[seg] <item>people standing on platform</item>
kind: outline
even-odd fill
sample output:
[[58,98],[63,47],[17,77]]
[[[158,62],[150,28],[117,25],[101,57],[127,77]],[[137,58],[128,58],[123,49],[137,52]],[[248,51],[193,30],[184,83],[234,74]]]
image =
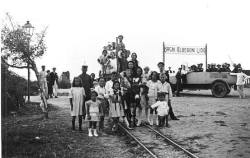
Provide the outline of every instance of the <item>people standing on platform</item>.
[[85,106],[84,101],[85,103],[85,91],[83,87],[82,86],[82,82],[80,78],[79,77],[75,77],[73,80],[71,90],[70,88],[69,97],[71,109],[72,123],[72,130],[75,130],[75,120],[77,116],[79,120],[79,131],[82,131],[82,120],[83,110],[82,110]]
[[[83,64],[82,67],[82,73],[83,74],[79,75],[79,79],[80,77],[82,82],[82,87],[84,88],[86,96],[85,101],[85,102],[91,99],[91,88],[93,88],[93,84],[92,84],[90,75],[87,74],[88,66],[89,65]],[[83,107],[83,117],[85,120],[86,113],[86,109],[87,108]]]
[[58,92],[58,76],[56,72],[56,68],[54,67],[52,72],[50,74],[51,82],[53,89],[53,94],[55,98],[59,97],[57,96]]
[[45,95],[46,99],[48,99],[48,88],[47,81],[46,76],[47,78],[47,72],[45,70],[45,65],[42,65],[42,71],[39,72],[39,76],[40,86],[43,91]]
[[[94,136],[93,135],[97,137],[98,136],[97,129],[97,122],[101,121],[100,120],[100,119],[101,103],[98,99],[97,101],[97,96],[98,96],[97,92],[93,90],[92,92],[91,90],[90,96],[91,94],[91,99],[85,102],[86,109],[87,119],[89,122],[88,136],[90,137]],[[92,131],[93,129],[93,133],[92,135]]]
[[[158,73],[156,71],[153,71],[152,70],[150,78],[152,79],[147,82],[147,87],[149,88],[148,93],[148,98],[149,98],[148,102],[149,106],[154,105],[152,104],[156,103],[157,97],[157,91],[158,85],[160,81],[158,79]],[[156,124],[157,126],[158,124],[158,119],[155,118],[157,118],[157,113],[156,109],[154,109],[150,108],[150,114],[148,118],[148,121],[150,125],[153,125],[154,123],[154,119],[156,119]]]
[[244,73],[242,72],[242,68],[240,67],[238,67],[238,72],[236,73],[230,73],[230,75],[237,75],[237,80],[236,84],[237,86],[237,90],[239,94],[239,98],[241,99],[245,98],[244,89],[244,85],[246,81],[246,80],[250,78],[250,76],[248,76]]

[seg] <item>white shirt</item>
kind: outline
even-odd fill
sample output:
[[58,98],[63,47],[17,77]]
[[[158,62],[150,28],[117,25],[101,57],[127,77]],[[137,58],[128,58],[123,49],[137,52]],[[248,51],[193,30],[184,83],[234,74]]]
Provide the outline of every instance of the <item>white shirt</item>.
[[172,90],[170,84],[167,82],[161,83],[163,82],[159,82],[157,89],[158,89],[158,92],[163,92],[167,93],[166,96],[166,100],[173,98],[172,97]]
[[117,70],[117,60],[115,59],[110,59],[110,62],[108,66],[107,67],[106,72],[107,74],[111,74],[112,72],[116,72]]
[[95,87],[95,90],[98,94],[98,98],[104,99],[105,98],[103,97],[108,98],[107,92],[105,87],[102,87],[99,85]]
[[110,95],[112,90],[114,89],[112,89],[113,85],[113,81],[111,80],[110,80],[106,82],[105,88],[108,95]]
[[43,82],[47,82],[46,78],[47,74],[47,72],[46,71],[42,71],[40,72],[39,73],[40,81]]
[[157,98],[158,86],[158,85],[160,81],[158,80],[155,82],[154,82],[151,80],[150,79],[147,83],[147,87],[149,88],[148,95],[149,97],[153,97]]
[[164,116],[168,115],[169,109],[167,101],[157,101],[155,104],[151,105],[151,108],[155,108],[158,107],[157,110],[159,116]]
[[244,85],[246,80],[249,78],[250,78],[250,76],[248,76],[244,73],[242,72],[240,73],[230,73],[230,75],[237,75],[237,80],[236,85]]

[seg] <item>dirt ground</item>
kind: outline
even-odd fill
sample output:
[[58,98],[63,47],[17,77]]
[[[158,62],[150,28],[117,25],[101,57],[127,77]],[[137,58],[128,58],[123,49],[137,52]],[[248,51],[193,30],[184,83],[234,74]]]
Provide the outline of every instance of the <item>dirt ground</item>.
[[166,128],[161,131],[167,135],[169,135],[180,143],[189,148],[199,157],[228,158],[242,157],[249,158],[250,154],[250,88],[244,90],[246,90],[247,99],[239,99],[237,91],[233,91],[225,98],[213,98],[210,91],[201,91],[185,92],[184,97],[177,97],[173,98],[173,106],[175,113],[180,119],[179,121],[170,121],[171,128]]
[[[71,120],[69,110],[69,102],[67,96],[60,96],[58,99],[49,99],[50,107],[50,118],[47,120],[43,120],[38,104],[33,104],[28,107],[15,117],[10,116],[6,118],[2,118],[2,156],[15,158],[24,157],[103,157],[147,157],[147,155],[133,142],[123,135],[111,132],[107,126],[104,134],[99,137],[89,138],[87,135],[87,123],[83,125],[84,131],[81,133],[77,131],[71,131]],[[250,88],[246,89],[247,99],[238,99],[237,92],[232,91],[228,97],[224,98],[212,98],[210,91],[199,91],[187,92],[181,97],[175,97],[172,102],[175,114],[181,119],[178,121],[169,120],[170,128],[160,129],[164,134],[168,135],[200,157],[214,157],[218,158],[231,157],[249,157],[250,153]],[[35,102],[39,101],[39,97],[32,97],[31,100]]]

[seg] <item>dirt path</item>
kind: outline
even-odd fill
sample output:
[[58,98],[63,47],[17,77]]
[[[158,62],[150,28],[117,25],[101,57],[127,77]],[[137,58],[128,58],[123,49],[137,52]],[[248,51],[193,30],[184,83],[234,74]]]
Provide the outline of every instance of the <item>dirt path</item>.
[[[11,157],[15,158],[26,157],[57,157],[61,158],[66,157],[73,157],[75,158],[80,157],[94,157],[98,158],[103,157],[122,157],[127,158],[134,157],[134,153],[136,149],[132,149],[126,145],[126,137],[113,134],[107,134],[97,137],[89,138],[87,135],[87,123],[85,122],[83,126],[83,132],[75,131],[71,131],[71,119],[69,111],[69,102],[67,97],[62,96],[55,99],[50,99],[49,101],[53,106],[57,106],[57,109],[50,111],[48,120],[43,120],[41,114],[18,116],[16,117],[15,124],[12,117],[3,120],[2,130],[3,138],[3,157]],[[32,97],[30,101],[39,101],[39,97]],[[78,123],[76,121],[76,126]]]
[[[17,116],[15,120],[11,117],[3,119],[2,123],[3,157],[11,157],[15,158],[24,157],[78,157],[122,157],[126,158],[139,157],[147,157],[148,155],[132,141],[126,137],[121,135],[112,133],[106,125],[106,134],[99,137],[89,138],[87,135],[87,125],[85,122],[83,127],[84,131],[82,133],[71,130],[71,119],[69,111],[69,102],[67,96],[59,96],[61,97],[48,100],[52,105],[48,120],[43,120],[40,109],[37,105],[32,105],[32,110],[28,111],[25,115]],[[175,97],[172,102],[176,115],[181,119],[178,121],[169,121],[171,127],[160,130],[165,134],[169,135],[184,146],[191,149],[198,157],[214,157],[218,158],[233,157],[239,157],[248,158],[250,154],[250,89],[246,89],[247,99],[239,100],[236,92],[233,90],[229,97],[223,98],[215,98],[211,97],[210,91],[204,91],[188,92],[182,97]],[[39,97],[31,97],[32,101],[40,101]]]

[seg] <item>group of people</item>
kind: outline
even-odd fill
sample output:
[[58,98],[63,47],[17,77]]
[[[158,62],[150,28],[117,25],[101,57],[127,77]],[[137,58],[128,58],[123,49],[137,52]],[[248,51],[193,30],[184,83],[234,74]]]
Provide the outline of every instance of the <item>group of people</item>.
[[104,118],[107,117],[112,118],[112,131],[116,131],[118,127],[118,123],[121,121],[125,123],[128,129],[132,129],[134,127],[139,126],[143,123],[147,123],[151,125],[166,126],[168,127],[168,115],[173,120],[179,120],[174,114],[171,103],[172,91],[169,81],[169,72],[164,70],[164,63],[159,61],[158,65],[159,71],[150,71],[149,67],[140,68],[136,53],[132,53],[131,60],[127,62],[126,68],[122,71],[113,71],[111,74],[111,79],[107,80],[103,76],[99,77],[97,84],[95,84],[96,79],[87,74],[88,65],[82,65],[82,74],[74,78],[70,92],[70,99],[72,122],[72,130],[75,130],[75,120],[78,115],[79,121],[79,130],[82,131],[82,118],[89,122],[88,136],[98,136],[97,129],[97,123],[99,126],[99,131],[103,131],[104,127]]
[[[123,36],[121,35],[117,37],[117,43],[114,42],[105,47],[97,61],[103,67],[99,74],[99,78],[95,80],[95,74],[87,75],[88,66],[85,63],[82,67],[82,74],[73,78],[72,87],[69,94],[71,108],[72,124],[72,130],[75,130],[75,121],[77,116],[79,120],[79,130],[82,131],[82,120],[89,121],[88,136],[98,136],[97,129],[97,125],[101,133],[104,129],[104,122],[107,117],[112,120],[112,131],[116,131],[118,127],[118,122],[124,122],[128,129],[131,129],[144,123],[151,125],[155,124],[161,127],[165,126],[169,127],[168,120],[169,115],[172,120],[179,120],[174,114],[171,102],[174,93],[173,93],[169,79],[169,74],[173,72],[170,66],[168,70],[164,69],[165,65],[162,61],[157,64],[159,71],[150,71],[149,67],[141,68],[136,53],[132,53],[130,57],[130,51],[125,49],[125,45],[123,42]],[[179,96],[179,92],[183,81],[182,68],[179,68],[179,70],[176,74],[176,87],[177,91],[176,96]],[[202,64],[198,64],[198,66],[191,66],[190,69],[197,72],[203,71]],[[225,64],[225,68],[228,68],[228,64]],[[131,57],[130,61],[127,59]]]
[[39,73],[39,79],[41,88],[43,89],[45,93],[45,97],[48,99],[49,98],[53,98],[53,95],[56,99],[58,96],[57,97],[58,83],[58,76],[56,72],[56,68],[54,67],[50,73],[50,70],[45,71],[45,64],[44,66],[43,64],[42,69]]
[[206,71],[209,72],[231,72],[230,65],[229,63],[217,64],[217,65],[214,63],[206,65],[208,66]]

